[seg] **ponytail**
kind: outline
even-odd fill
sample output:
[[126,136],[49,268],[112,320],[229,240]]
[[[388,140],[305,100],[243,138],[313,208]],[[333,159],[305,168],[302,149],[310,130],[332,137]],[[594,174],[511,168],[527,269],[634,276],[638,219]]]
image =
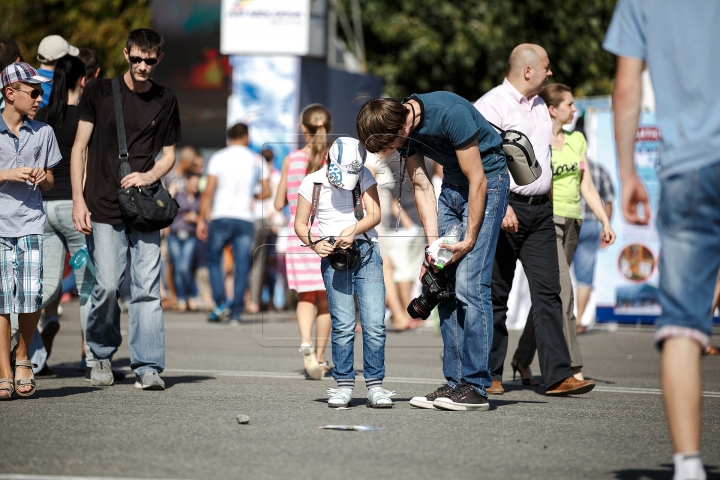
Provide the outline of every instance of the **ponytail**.
[[85,65],[78,57],[67,55],[58,60],[55,67],[53,78],[53,85],[48,106],[47,122],[53,129],[57,137],[64,122],[67,108],[68,95],[68,91],[73,89],[79,78],[85,77]]
[[324,105],[316,104],[311,104],[304,109],[301,115],[301,123],[308,131],[311,136],[308,145],[310,151],[308,164],[306,174],[312,173],[318,170],[322,167],[324,157],[328,147],[327,135],[332,130],[332,118],[330,113]]

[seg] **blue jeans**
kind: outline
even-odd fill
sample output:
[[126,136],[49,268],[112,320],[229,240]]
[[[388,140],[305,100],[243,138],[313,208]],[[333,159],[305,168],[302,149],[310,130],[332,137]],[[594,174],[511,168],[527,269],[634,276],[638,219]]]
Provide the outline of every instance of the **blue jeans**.
[[329,257],[322,259],[321,271],[327,292],[331,322],[332,359],[334,364],[333,379],[354,379],[354,348],[356,317],[355,297],[359,308],[363,340],[363,358],[364,364],[363,375],[365,379],[383,379],[385,375],[385,349],[386,331],[384,322],[385,310],[385,287],[383,275],[383,262],[378,243],[364,240],[356,240],[362,256],[353,269],[342,271],[336,271],[330,266]]
[[251,263],[250,249],[254,236],[254,227],[252,222],[229,218],[213,219],[209,225],[206,257],[214,303],[218,305],[227,305],[222,267],[223,249],[228,245],[232,246],[234,265],[234,296],[231,307],[231,317],[239,320],[244,308],[244,294],[248,281],[248,275]]
[[[456,300],[439,303],[440,327],[444,345],[443,372],[448,384],[453,387],[462,381],[471,384],[479,394],[487,397],[486,388],[492,386],[492,378],[489,366],[489,356],[493,338],[493,315],[491,289],[493,264],[501,225],[507,208],[509,193],[509,175],[506,173],[500,176],[487,179],[487,189],[484,214],[474,248],[458,262],[447,266],[443,271],[455,289]],[[453,223],[460,223],[465,228],[467,224],[469,187],[443,184],[438,203],[438,230],[442,236]]]
[[574,270],[578,285],[592,288],[593,284],[597,255],[600,248],[602,228],[601,223],[593,218],[588,220],[583,220],[579,235],[578,244],[572,262],[572,267]]
[[88,249],[96,272],[96,284],[92,292],[86,337],[86,341],[96,360],[110,359],[121,345],[119,294],[124,277],[128,260],[127,254],[130,253],[131,297],[129,309],[129,335],[130,367],[138,375],[148,372],[162,373],[165,366],[165,338],[160,289],[160,232],[143,232],[121,225],[114,225],[92,222],[92,234],[87,236]]
[[173,278],[175,290],[178,300],[185,301],[193,295],[194,289],[194,278],[192,270],[192,263],[194,258],[197,239],[193,234],[183,239],[172,232],[167,238],[170,255],[172,260]]
[[712,321],[710,308],[720,265],[720,162],[710,166],[671,176],[660,180],[661,189],[657,225],[661,240],[659,299],[662,311],[656,322],[655,340],[659,344],[665,339],[673,337],[685,337],[693,339],[705,347],[708,343],[712,328]]

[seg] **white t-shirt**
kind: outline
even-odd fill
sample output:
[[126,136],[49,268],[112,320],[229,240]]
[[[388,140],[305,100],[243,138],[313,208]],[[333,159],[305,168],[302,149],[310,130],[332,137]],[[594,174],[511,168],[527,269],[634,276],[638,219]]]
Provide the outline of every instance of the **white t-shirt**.
[[[325,167],[305,177],[299,187],[298,194],[312,204],[313,183],[323,183],[318,202],[316,217],[319,231],[321,237],[337,236],[346,228],[357,223],[354,212],[353,195],[351,190],[347,190],[336,187],[329,183],[327,176],[327,165]],[[360,176],[361,195],[370,187],[377,183],[367,167],[363,167]],[[378,235],[374,228],[364,233],[373,241],[377,241]],[[363,234],[356,235],[356,240],[365,240]]]
[[268,176],[267,168],[263,168],[261,157],[247,147],[238,145],[231,145],[215,153],[210,157],[207,173],[217,178],[217,182],[210,219],[229,218],[238,219],[252,222],[254,218],[254,209],[256,188],[260,182]]

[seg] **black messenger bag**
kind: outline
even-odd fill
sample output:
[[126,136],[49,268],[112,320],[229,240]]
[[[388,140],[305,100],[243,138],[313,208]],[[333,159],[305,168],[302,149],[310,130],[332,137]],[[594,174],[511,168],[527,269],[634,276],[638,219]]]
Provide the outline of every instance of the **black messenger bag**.
[[538,179],[541,175],[542,169],[539,163],[536,159],[532,145],[528,137],[521,132],[514,130],[503,130],[492,123],[488,122],[492,126],[499,131],[502,141],[502,147],[506,157],[508,168],[513,179],[518,186],[528,185]]
[[[118,197],[123,223],[140,231],[146,232],[157,231],[171,225],[178,212],[178,204],[164,187],[161,182],[157,181],[151,185],[139,187],[124,188],[118,189]],[[114,106],[117,126],[120,163],[120,179],[133,172],[129,163],[120,91],[119,78],[113,78],[112,83]]]

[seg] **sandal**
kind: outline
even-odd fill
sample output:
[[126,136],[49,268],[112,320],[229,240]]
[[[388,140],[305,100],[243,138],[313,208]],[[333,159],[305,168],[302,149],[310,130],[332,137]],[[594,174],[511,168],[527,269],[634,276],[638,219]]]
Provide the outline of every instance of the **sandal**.
[[[14,379],[14,385],[15,391],[18,396],[25,397],[29,397],[35,394],[36,390],[36,385],[34,375],[33,377],[28,379]],[[15,364],[15,368],[25,368],[31,370],[37,367],[29,360],[16,360]],[[24,392],[20,392],[19,388],[27,386],[31,386],[31,390]]]
[[14,390],[13,378],[0,378],[0,385],[5,384],[9,384],[10,386],[9,388],[0,386],[0,392],[7,392],[7,395],[4,394],[0,394],[0,401],[7,401],[12,400],[12,394]]

